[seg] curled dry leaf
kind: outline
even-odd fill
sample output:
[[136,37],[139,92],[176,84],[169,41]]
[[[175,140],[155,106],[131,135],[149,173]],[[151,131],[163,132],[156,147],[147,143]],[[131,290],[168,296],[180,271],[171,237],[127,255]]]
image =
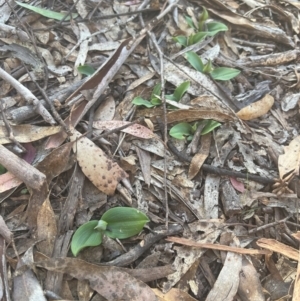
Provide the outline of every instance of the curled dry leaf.
[[274,99],[271,95],[267,94],[260,100],[247,106],[239,111],[236,115],[241,119],[244,120],[251,120],[262,116],[268,112],[270,110],[274,103]]
[[[85,137],[81,137],[73,146],[73,150],[77,155],[77,160],[83,172],[90,181],[101,191],[109,195],[113,194],[120,180],[127,177],[127,175],[125,171],[119,167],[119,165],[108,158],[104,152],[89,139]],[[71,141],[74,141],[82,135],[78,131],[74,130],[73,134],[70,138]]]
[[139,300],[148,301],[158,301],[152,290],[144,283],[128,274],[121,268],[104,266],[100,266],[85,262],[85,261],[73,258],[59,258],[57,259],[50,259],[37,263],[37,265],[51,271],[66,273],[82,281],[84,280],[88,280],[91,288],[98,292],[102,296],[109,300],[122,300],[141,301]]
[[[154,135],[152,131],[146,127],[139,124],[134,124],[130,126],[127,127],[127,128],[120,130],[126,133],[130,134],[139,138],[148,139],[150,139],[154,137]],[[112,121],[97,121],[93,122],[93,127],[94,127],[101,130],[112,130],[126,125],[130,123],[131,122],[114,120]]]

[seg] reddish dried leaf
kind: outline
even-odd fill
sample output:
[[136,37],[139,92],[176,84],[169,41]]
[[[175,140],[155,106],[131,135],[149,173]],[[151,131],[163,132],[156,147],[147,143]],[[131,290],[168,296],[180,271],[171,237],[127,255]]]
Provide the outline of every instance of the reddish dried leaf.
[[[101,191],[109,195],[113,195],[120,179],[128,177],[125,171],[119,167],[119,165],[108,158],[104,152],[89,139],[85,137],[82,137],[74,144],[73,149],[77,155],[77,159],[80,166],[83,172],[90,181]],[[78,131],[74,130],[74,134],[69,138],[74,141],[82,135]]]
[[71,258],[60,258],[56,259],[49,259],[35,264],[48,270],[62,273],[66,273],[82,281],[87,280],[89,281],[91,288],[107,299],[110,300],[153,301],[157,300],[156,296],[150,288],[146,284],[124,272],[121,268],[104,266],[100,266],[88,263],[82,260]]
[[22,181],[17,178],[16,176],[9,172],[5,172],[7,173],[0,175],[0,193],[1,193],[16,187],[23,183],[22,182]]
[[[127,128],[120,130],[126,133],[130,134],[139,138],[148,139],[150,139],[154,137],[154,135],[152,131],[146,127],[139,124],[134,124],[130,126],[127,127]],[[93,122],[93,127],[94,127],[101,130],[112,130],[126,125],[130,123],[131,122],[125,121],[114,120],[112,121],[97,121]]]
[[239,181],[235,178],[230,177],[230,181],[233,187],[238,191],[242,193],[245,191],[244,183],[243,183]]

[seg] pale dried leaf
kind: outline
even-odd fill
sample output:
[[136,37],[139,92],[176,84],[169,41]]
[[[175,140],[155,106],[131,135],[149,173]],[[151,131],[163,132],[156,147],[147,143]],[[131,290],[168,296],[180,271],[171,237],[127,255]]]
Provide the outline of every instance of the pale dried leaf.
[[53,250],[54,246],[54,242],[57,234],[57,228],[55,215],[48,197],[44,202],[39,211],[37,218],[37,235],[39,240],[42,240],[37,245],[39,251],[49,257],[53,256],[52,255]]
[[[22,143],[26,143],[39,140],[46,137],[53,135],[60,132],[61,130],[61,126],[43,127],[26,124],[27,125],[19,125],[11,126],[15,138],[18,142]],[[11,141],[8,137],[8,135],[7,130],[5,126],[0,126],[0,144],[4,144],[11,143]]]
[[[126,133],[130,134],[136,137],[146,139],[150,139],[154,137],[155,136],[151,130],[146,127],[139,124],[134,124],[130,126],[127,127],[127,128],[120,130]],[[112,130],[126,125],[130,123],[131,122],[125,121],[113,120],[111,121],[97,121],[93,122],[93,127],[94,127],[101,130]]]
[[[13,278],[14,285],[13,294],[13,300],[28,301],[45,301],[47,300],[44,295],[43,290],[40,285],[35,275],[31,270],[27,269],[20,275]],[[29,265],[30,266],[33,262],[33,257],[32,248],[30,248],[19,261],[17,265],[17,269],[25,265]]]
[[286,174],[294,171],[297,175],[299,171],[300,161],[300,136],[298,136],[292,140],[289,145],[284,147],[284,154],[280,155],[278,159],[278,167],[279,171],[280,179],[283,179]]

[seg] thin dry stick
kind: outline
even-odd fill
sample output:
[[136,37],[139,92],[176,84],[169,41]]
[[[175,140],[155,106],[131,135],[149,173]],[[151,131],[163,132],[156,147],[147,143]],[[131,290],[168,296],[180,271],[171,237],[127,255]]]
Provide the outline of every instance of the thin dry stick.
[[1,98],[0,100],[0,108],[2,116],[3,121],[5,125],[8,134],[8,138],[18,147],[24,152],[26,152],[26,150],[16,139],[13,133],[11,126],[8,121],[5,114]]
[[[164,142],[166,146],[168,142],[167,123],[167,112],[165,96],[165,88],[164,69],[163,54],[158,44],[157,43],[156,38],[153,34],[153,33],[148,32],[149,36],[150,36],[157,51],[160,59],[160,67],[161,89],[161,98],[163,106],[164,129]],[[168,201],[167,180],[167,162],[166,147],[164,147],[164,188],[165,208],[166,212],[165,216],[166,220],[166,227],[168,230],[168,224],[169,210]]]
[[[163,106],[164,124],[164,142],[166,146],[167,144],[168,140],[167,129],[167,112],[165,96],[165,88],[164,69],[163,54],[158,44],[155,36],[152,32],[148,31],[147,32],[147,33],[149,37],[152,41],[155,47],[160,59],[160,68],[161,94],[161,98]],[[165,210],[166,228],[168,229],[169,210],[168,203],[167,179],[167,164],[166,147],[164,149],[164,190],[165,206]],[[145,27],[145,26],[142,15],[140,15],[140,20],[143,27]]]
[[271,227],[276,226],[280,224],[284,223],[289,219],[292,217],[290,215],[285,218],[278,221],[266,224],[262,226],[260,226],[254,229],[249,230],[248,233],[251,234],[255,233],[259,231],[264,230]]
[[40,86],[37,82],[33,77],[29,71],[24,63],[22,63],[23,66],[26,70],[31,79],[35,84],[43,96],[45,100],[49,106],[54,117],[61,126],[62,126],[66,133],[70,134],[70,130],[69,129],[63,120],[58,113],[53,104],[53,103],[48,97],[44,89],[40,87]]
[[0,77],[4,80],[12,85],[18,92],[28,103],[33,105],[34,111],[41,115],[45,121],[51,124],[56,124],[56,123],[52,116],[36,97],[32,94],[30,90],[29,90],[4,70],[0,67]]

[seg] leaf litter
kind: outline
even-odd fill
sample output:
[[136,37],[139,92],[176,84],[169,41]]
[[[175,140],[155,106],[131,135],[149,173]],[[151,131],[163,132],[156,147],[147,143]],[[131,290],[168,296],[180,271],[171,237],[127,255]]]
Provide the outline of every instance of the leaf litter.
[[[0,228],[2,296],[4,300],[44,300],[48,299],[89,300],[230,300],[299,300],[299,171],[300,160],[299,135],[299,5],[294,1],[169,1],[168,6],[162,1],[82,1],[75,4],[54,2],[50,5],[31,3],[4,4],[2,8],[0,47],[1,56],[0,83],[1,87],[0,162],[4,171],[0,176],[1,216]],[[69,249],[73,233],[86,222],[99,219],[109,208],[130,206],[144,212],[151,221],[139,234],[118,243],[106,237],[101,246],[86,248],[75,259]],[[179,123],[189,124],[189,133],[178,133],[182,140],[171,137],[169,130]],[[220,122],[220,126],[201,136],[201,122],[209,120]],[[184,82],[188,92],[177,91],[181,99],[165,100]],[[132,104],[134,98],[153,101],[149,107]],[[80,65],[96,71],[90,76],[80,73]],[[157,83],[163,88],[159,95],[151,95]]]

